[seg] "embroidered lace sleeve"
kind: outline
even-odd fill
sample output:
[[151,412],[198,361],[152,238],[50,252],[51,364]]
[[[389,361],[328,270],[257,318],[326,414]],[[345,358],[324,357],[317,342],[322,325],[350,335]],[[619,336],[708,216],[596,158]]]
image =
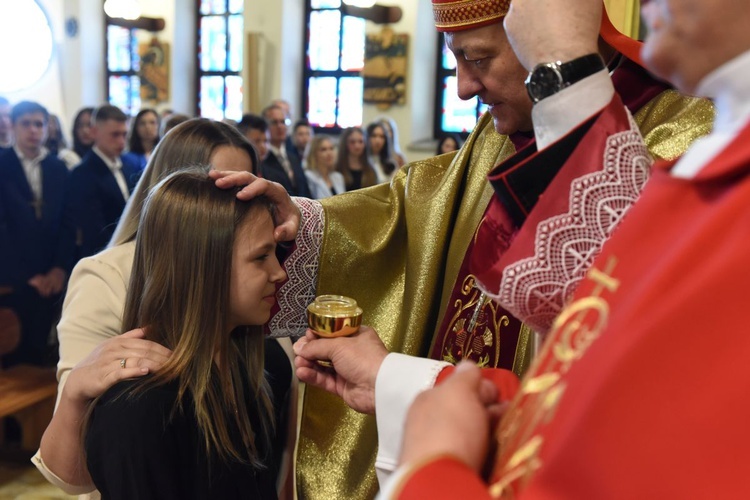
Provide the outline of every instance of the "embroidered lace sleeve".
[[306,306],[314,300],[316,292],[320,254],[323,239],[325,220],[323,208],[318,201],[305,198],[293,198],[300,209],[302,216],[298,233],[293,250],[283,264],[288,277],[277,292],[279,310],[272,315],[269,325],[270,337],[303,336],[307,327],[306,312]]
[[[604,244],[636,200],[648,179],[652,161],[635,122],[618,99],[614,100],[569,157],[564,165],[532,211],[506,253],[493,267],[501,273],[499,281],[487,278],[491,271],[478,278],[489,295],[514,315],[540,333],[548,331],[554,319],[575,290]],[[555,161],[542,150],[527,161],[533,162]],[[559,203],[562,196],[568,203]]]

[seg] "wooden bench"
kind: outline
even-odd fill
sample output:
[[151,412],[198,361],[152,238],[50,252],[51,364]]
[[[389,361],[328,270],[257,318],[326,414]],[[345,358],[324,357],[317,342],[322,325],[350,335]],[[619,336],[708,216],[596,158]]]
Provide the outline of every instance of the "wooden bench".
[[[57,382],[54,368],[47,368],[25,365],[18,365],[7,369],[0,369],[0,422],[6,417],[12,417],[17,420],[21,428],[21,447],[26,450],[37,450],[42,435],[52,416],[57,389]],[[0,345],[11,350],[16,346],[20,333],[20,327],[17,317],[9,310],[0,308]],[[0,445],[4,440],[4,432],[0,432]],[[16,341],[7,341],[15,336]],[[0,353],[5,354],[10,351]]]
[[52,417],[57,390],[57,381],[54,369],[25,365],[19,365],[0,372],[0,417],[12,416],[17,420],[21,428],[21,448],[28,450],[36,450],[39,446],[42,435]]

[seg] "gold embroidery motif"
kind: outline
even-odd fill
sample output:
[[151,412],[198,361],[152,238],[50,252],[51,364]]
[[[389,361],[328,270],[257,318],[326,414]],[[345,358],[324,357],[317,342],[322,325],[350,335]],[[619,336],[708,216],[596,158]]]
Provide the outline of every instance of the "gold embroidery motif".
[[489,492],[493,497],[514,498],[516,494],[542,465],[540,455],[544,442],[542,427],[552,421],[566,389],[566,384],[563,378],[575,362],[581,359],[606,326],[609,318],[609,305],[602,292],[615,292],[619,286],[619,281],[611,275],[617,263],[616,257],[609,257],[603,271],[592,267],[587,274],[587,279],[595,284],[589,296],[577,300],[569,305],[555,321],[547,343],[539,357],[534,363],[511,407],[506,414],[496,435],[497,442],[496,467]]
[[[498,362],[500,351],[500,328],[510,325],[510,318],[504,314],[498,318],[498,308],[496,304],[476,287],[476,278],[469,273],[461,284],[461,294],[469,298],[466,302],[458,299],[454,302],[455,312],[449,327],[449,333],[444,336],[441,348],[444,360],[454,364],[461,360],[469,357],[473,354],[478,356],[477,363],[481,367],[493,365]],[[469,320],[462,316],[473,308]],[[487,354],[485,348],[495,348]],[[490,355],[494,353],[494,362]]]

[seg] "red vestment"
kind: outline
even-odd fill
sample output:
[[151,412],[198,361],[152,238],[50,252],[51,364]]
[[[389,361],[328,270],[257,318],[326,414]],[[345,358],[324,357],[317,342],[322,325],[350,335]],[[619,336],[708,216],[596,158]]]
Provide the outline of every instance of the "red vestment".
[[[552,216],[565,212],[572,181],[601,168],[601,164],[590,165],[569,163],[562,166],[557,162],[530,164],[527,159],[537,151],[534,140],[518,133],[511,137],[518,152],[495,168],[488,177],[499,194],[502,189],[502,196],[493,197],[476,232],[468,247],[439,328],[432,343],[429,357],[455,363],[463,359],[473,360],[481,367],[498,367],[512,370],[520,375],[527,365],[529,340],[521,337],[531,334],[531,330],[520,323],[531,318],[530,326],[538,331],[547,331],[538,323],[533,322],[534,314],[515,315],[500,304],[492,300],[475,287],[477,274],[503,256],[513,239],[511,258],[503,258],[503,263],[510,264],[533,252],[534,242],[533,236],[539,223]],[[640,66],[625,58],[613,75],[613,82],[628,109],[634,114],[670,87],[655,80]],[[550,324],[563,302],[563,294],[579,282],[569,283],[548,283],[548,303],[554,304],[552,318],[549,313],[541,317]],[[622,197],[626,207],[634,202],[646,178],[623,187]],[[609,234],[594,235],[592,240],[598,247]],[[545,203],[541,193],[548,193],[546,199],[557,198],[557,203]],[[523,237],[513,238],[520,227]],[[534,303],[534,299],[525,297],[521,301]],[[587,267],[592,260],[584,260],[583,264]]]
[[[750,386],[750,372],[744,368],[750,349],[744,318],[745,288],[750,278],[750,127],[746,126],[736,139],[690,180],[669,175],[669,165],[656,166],[641,198],[608,241],[570,303],[555,322],[542,351],[525,378],[520,391],[498,431],[499,448],[489,486],[467,468],[447,457],[435,460],[413,472],[402,487],[400,498],[496,497],[509,498],[747,498],[750,494],[746,452],[750,437],[746,392]],[[597,132],[609,128],[614,136],[626,123],[622,108],[615,98],[566,161],[596,160],[603,149]],[[544,161],[545,150],[532,160]]]

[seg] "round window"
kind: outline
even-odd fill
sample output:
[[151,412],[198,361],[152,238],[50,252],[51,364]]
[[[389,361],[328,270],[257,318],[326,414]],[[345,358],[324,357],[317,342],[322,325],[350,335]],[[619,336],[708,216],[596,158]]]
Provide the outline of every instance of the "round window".
[[11,2],[3,2],[0,12],[0,93],[22,90],[29,87],[41,78],[49,66],[53,50],[53,40],[50,25],[46,15],[36,0],[15,0]]

